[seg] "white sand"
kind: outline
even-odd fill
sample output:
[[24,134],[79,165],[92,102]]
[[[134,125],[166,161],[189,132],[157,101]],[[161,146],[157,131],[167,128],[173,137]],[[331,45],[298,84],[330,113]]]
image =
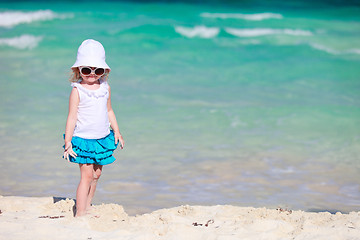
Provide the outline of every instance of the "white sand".
[[121,205],[109,204],[96,205],[90,215],[79,218],[73,218],[73,211],[74,201],[69,199],[59,201],[55,203],[53,197],[39,198],[15,197],[0,197],[0,239],[33,239],[40,240],[44,239],[91,240],[103,239],[140,240],[176,239],[191,240],[209,240],[262,239],[266,240],[275,239],[306,239],[310,240],[317,239],[331,240],[360,239],[360,212],[353,212],[349,214],[311,213],[300,211],[293,211],[259,208],[249,208],[230,206],[184,206],[168,209],[163,209],[147,214],[135,216],[128,216]]

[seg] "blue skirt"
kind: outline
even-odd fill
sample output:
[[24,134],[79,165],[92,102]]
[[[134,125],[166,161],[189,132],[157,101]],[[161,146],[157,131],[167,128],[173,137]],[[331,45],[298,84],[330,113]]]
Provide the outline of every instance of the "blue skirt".
[[73,151],[77,154],[76,158],[69,156],[71,162],[82,164],[88,164],[105,165],[113,163],[116,159],[112,156],[113,152],[117,147],[119,142],[116,145],[113,131],[111,130],[109,135],[103,138],[99,139],[85,139],[80,137],[74,136],[71,141]]

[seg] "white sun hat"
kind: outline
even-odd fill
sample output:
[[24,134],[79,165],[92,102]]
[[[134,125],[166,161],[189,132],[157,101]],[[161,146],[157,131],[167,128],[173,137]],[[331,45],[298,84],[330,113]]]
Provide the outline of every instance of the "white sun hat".
[[79,48],[78,49],[76,63],[70,68],[74,68],[82,66],[87,66],[101,68],[107,69],[111,70],[109,66],[106,64],[105,59],[105,50],[102,44],[99,42],[95,40],[91,39],[86,39],[88,40],[83,41]]

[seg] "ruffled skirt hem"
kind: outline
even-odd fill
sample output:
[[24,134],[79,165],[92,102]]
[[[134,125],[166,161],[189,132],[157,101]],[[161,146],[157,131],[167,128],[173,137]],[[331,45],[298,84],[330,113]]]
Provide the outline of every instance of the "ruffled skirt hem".
[[113,163],[116,159],[112,155],[114,150],[117,148],[118,144],[115,144],[115,139],[113,131],[111,130],[109,135],[103,138],[99,139],[85,139],[80,137],[74,136],[71,141],[73,150],[77,155],[76,159],[70,155],[70,161],[74,163],[83,164],[88,164],[105,165]]

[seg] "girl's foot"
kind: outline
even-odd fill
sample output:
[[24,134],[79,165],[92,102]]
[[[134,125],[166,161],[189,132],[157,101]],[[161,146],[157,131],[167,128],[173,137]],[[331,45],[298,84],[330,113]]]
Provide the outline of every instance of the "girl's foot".
[[92,204],[86,208],[86,213],[92,213],[90,212],[94,211],[95,208],[94,208]]
[[96,208],[94,208],[91,204],[91,206],[87,208],[86,213],[86,215],[92,217],[99,218],[100,216],[96,214]]
[[88,213],[84,212],[76,212],[75,218],[76,217],[77,218],[78,217],[82,217],[86,215]]

